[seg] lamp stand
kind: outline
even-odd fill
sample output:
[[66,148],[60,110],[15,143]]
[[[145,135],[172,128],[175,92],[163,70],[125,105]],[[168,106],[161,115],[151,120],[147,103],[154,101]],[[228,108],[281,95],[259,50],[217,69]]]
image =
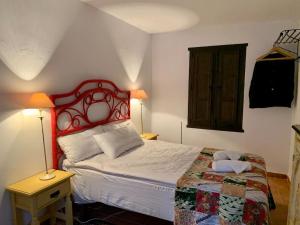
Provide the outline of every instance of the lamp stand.
[[42,134],[43,144],[44,155],[45,165],[45,175],[42,176],[38,179],[43,180],[49,180],[54,178],[56,176],[52,173],[49,173],[48,168],[46,154],[45,140],[44,136],[43,119],[44,117],[42,116],[42,112],[40,109],[40,116],[38,118],[40,119],[41,125]]
[[143,121],[143,115],[142,117],[143,109],[142,111],[143,107],[143,104],[141,100],[140,102],[141,112],[140,116],[141,114],[141,119],[140,117],[141,121],[141,134],[142,138],[144,134]]

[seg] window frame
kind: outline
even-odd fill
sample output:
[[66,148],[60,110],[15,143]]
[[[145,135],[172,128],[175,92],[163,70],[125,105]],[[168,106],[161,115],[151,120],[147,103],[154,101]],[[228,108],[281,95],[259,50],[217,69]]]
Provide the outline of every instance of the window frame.
[[[222,45],[216,46],[196,47],[188,49],[190,53],[189,76],[188,103],[188,121],[187,128],[194,128],[211,130],[215,130],[235,132],[244,132],[243,125],[243,116],[244,100],[245,72],[246,62],[247,42],[242,44]],[[221,119],[216,119],[217,113],[219,113],[216,108],[220,109],[222,102],[220,102],[218,107],[216,107],[216,100],[220,101],[222,94],[221,92],[217,93],[215,85],[213,82],[218,79],[222,76],[219,68],[220,66],[220,52],[224,51],[227,49],[233,50],[238,52],[238,68],[235,68],[238,74],[235,80],[237,82],[237,86],[235,90],[237,91],[235,101],[233,101],[236,105],[236,107],[230,108],[237,114],[234,116],[235,120],[230,126],[226,127],[217,127],[217,121],[221,122]],[[209,87],[210,96],[210,117],[208,121],[209,125],[201,125],[197,124],[195,117],[192,118],[192,108],[197,106],[193,106],[190,104],[195,104],[197,101],[191,97],[191,91],[193,84],[195,75],[192,73],[194,68],[192,68],[191,64],[194,59],[192,59],[193,53],[202,52],[200,50],[211,51],[213,55],[213,61],[210,66],[211,66],[211,75],[206,75],[209,77],[206,79],[212,79],[211,83]],[[224,84],[223,82],[221,86]]]

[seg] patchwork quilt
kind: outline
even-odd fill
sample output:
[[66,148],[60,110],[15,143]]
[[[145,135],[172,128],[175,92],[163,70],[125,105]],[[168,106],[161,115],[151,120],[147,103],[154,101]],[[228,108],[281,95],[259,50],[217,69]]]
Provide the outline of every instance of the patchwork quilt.
[[252,165],[252,170],[240,174],[230,173],[220,173],[214,172],[211,168],[214,152],[219,151],[216,149],[210,149],[204,148],[187,172],[177,181],[177,186],[175,194],[175,225],[269,225],[269,208],[268,197],[270,193],[267,178],[265,163],[264,159],[256,155],[250,154],[243,155],[240,160],[249,161]]

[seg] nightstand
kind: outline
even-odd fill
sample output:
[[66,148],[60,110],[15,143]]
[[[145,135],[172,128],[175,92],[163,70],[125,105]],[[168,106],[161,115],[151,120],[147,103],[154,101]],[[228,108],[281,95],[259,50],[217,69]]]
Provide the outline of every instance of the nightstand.
[[[9,185],[7,188],[11,195],[11,200],[13,216],[14,225],[19,225],[23,224],[21,210],[25,210],[31,213],[32,219],[31,225],[38,225],[42,222],[50,218],[51,225],[56,224],[56,218],[64,219],[66,221],[66,225],[73,225],[72,204],[70,197],[71,193],[70,179],[74,174],[64,171],[56,170],[52,172],[57,176],[51,180],[43,181],[38,178],[44,173],[44,172],[25,179],[13,184]],[[65,214],[60,213],[56,212],[56,204],[60,199],[65,199]],[[39,211],[47,208],[49,209],[49,213],[47,213],[39,219]]]
[[144,133],[140,135],[143,139],[150,140],[157,140],[157,139],[159,135],[154,133]]

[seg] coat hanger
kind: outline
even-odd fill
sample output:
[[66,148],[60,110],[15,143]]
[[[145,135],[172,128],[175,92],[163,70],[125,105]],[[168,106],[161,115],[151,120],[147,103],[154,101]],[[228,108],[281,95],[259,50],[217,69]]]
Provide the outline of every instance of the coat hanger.
[[279,47],[274,47],[265,54],[261,56],[256,59],[257,63],[259,61],[266,61],[283,60],[296,60],[297,58],[296,54],[295,54],[284,49]]

